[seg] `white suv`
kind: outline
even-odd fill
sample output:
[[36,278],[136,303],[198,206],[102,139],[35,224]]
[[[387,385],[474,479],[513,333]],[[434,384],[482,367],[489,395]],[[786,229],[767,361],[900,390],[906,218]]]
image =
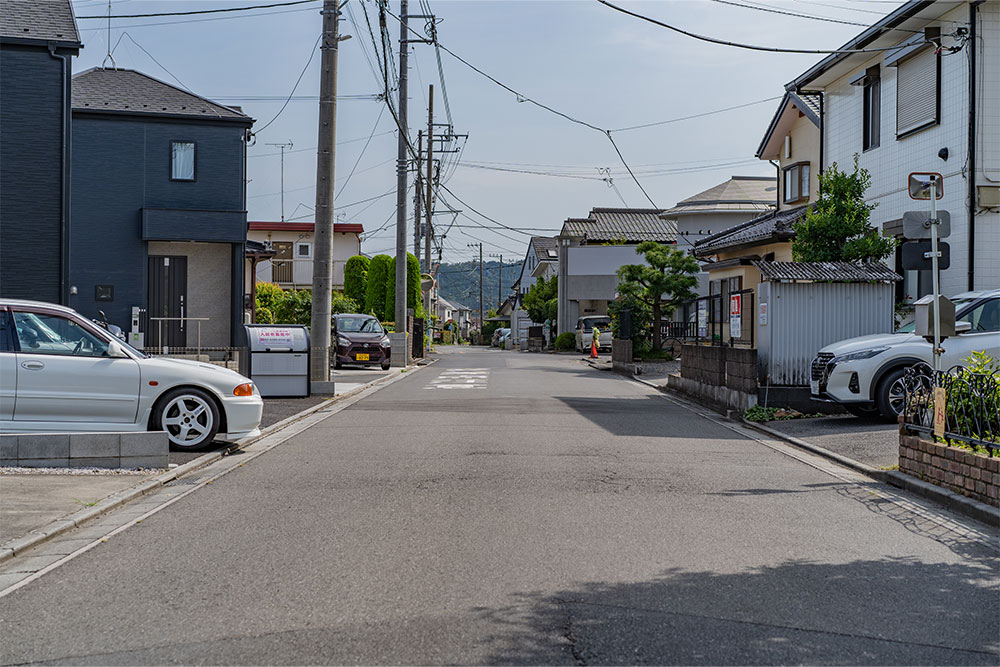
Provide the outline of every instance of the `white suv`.
[[[849,339],[824,347],[812,361],[810,386],[812,398],[840,403],[849,412],[858,416],[880,416],[894,421],[902,409],[904,397],[902,379],[906,369],[919,362],[933,363],[932,345],[923,338],[914,334],[913,323],[902,327],[894,334],[870,335]],[[952,298],[956,308],[956,336],[943,341],[942,369],[946,370],[961,363],[974,351],[984,351],[995,358],[1000,358],[1000,290],[961,293]]]

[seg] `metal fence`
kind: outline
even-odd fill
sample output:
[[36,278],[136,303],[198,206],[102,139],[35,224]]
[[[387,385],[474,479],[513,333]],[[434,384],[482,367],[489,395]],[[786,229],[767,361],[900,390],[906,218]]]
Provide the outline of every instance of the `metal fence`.
[[247,359],[248,348],[242,347],[170,347],[165,352],[163,346],[143,347],[142,352],[148,356],[154,357],[159,356],[195,360],[232,369],[241,372],[247,370],[244,364]]
[[673,338],[681,341],[716,345],[753,347],[755,340],[755,293],[752,288],[726,294],[718,294],[700,297],[686,303],[677,310],[684,319],[673,321],[661,321],[661,336],[665,339]]
[[934,435],[947,441],[956,441],[984,448],[993,456],[1000,456],[1000,376],[993,373],[975,373],[958,365],[947,371],[935,372],[927,363],[919,363],[907,370],[903,378],[903,420],[907,429]]

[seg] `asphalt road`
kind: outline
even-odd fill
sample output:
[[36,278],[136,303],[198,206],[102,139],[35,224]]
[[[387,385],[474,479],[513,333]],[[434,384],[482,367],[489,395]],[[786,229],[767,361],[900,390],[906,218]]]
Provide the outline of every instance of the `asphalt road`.
[[0,600],[0,663],[137,664],[758,664],[763,663],[1000,664],[1000,580],[996,531],[908,498],[804,453],[750,439],[741,430],[677,404],[648,387],[590,368],[575,358],[461,348],[444,351],[441,362],[370,395]]

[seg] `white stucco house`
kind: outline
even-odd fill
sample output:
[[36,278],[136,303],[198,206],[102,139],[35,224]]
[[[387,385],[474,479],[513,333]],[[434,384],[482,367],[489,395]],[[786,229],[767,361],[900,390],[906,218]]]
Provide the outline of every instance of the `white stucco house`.
[[[940,274],[944,294],[1000,287],[1000,74],[1000,1],[910,0],[844,45],[841,50],[884,49],[866,53],[839,53],[828,56],[786,85],[788,92],[820,95],[820,166],[825,170],[833,163],[850,172],[855,154],[873,178],[866,197],[879,205],[872,212],[871,223],[891,236],[902,237],[901,219],[905,211],[929,210],[928,202],[910,200],[906,185],[910,172],[938,172],[944,177],[944,196],[938,207],[951,213],[950,266]],[[897,298],[912,300],[930,292],[930,272],[903,271],[898,254],[892,267],[904,276]]]
[[543,324],[532,322],[526,311],[521,308],[524,296],[535,282],[541,277],[547,280],[557,275],[558,257],[558,241],[556,237],[532,237],[528,245],[518,278],[514,284],[516,300],[510,314],[511,322],[511,345],[521,347],[527,340],[528,328],[534,324]]
[[[260,242],[275,252],[274,258],[256,263],[256,282],[275,282],[284,289],[308,289],[312,288],[314,247],[313,239],[315,228],[314,222],[278,222],[254,221],[249,223],[248,240]],[[364,230],[361,223],[335,223],[333,238],[334,261],[333,268],[333,283],[336,290],[343,290],[345,264],[350,257],[362,253],[360,236]]]

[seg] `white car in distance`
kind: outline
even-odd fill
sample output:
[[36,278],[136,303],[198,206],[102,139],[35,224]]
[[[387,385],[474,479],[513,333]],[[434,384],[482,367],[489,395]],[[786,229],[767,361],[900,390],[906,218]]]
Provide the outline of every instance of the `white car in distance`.
[[[920,362],[933,363],[932,344],[914,333],[913,323],[901,327],[895,334],[879,334],[852,338],[824,347],[812,361],[810,380],[811,395],[815,399],[836,402],[856,416],[881,416],[893,422],[902,411],[904,400],[903,376],[908,368]],[[956,335],[943,341],[942,371],[960,364],[974,351],[983,351],[1000,360],[1000,290],[961,293],[951,298],[956,307]]]
[[0,299],[0,433],[166,431],[172,448],[198,449],[216,440],[234,440],[258,434],[263,405],[260,393],[249,379],[232,370],[196,361],[146,356],[68,307],[42,302]]

